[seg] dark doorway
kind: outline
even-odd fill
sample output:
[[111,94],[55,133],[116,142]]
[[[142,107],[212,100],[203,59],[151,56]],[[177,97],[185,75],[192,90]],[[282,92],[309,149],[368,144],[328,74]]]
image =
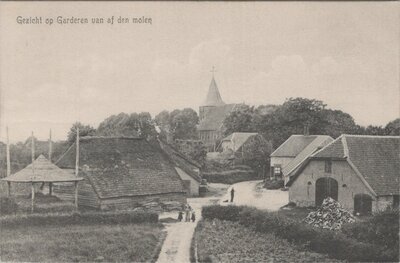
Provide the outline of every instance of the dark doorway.
[[319,178],[316,182],[315,202],[316,206],[320,206],[325,198],[330,197],[337,201],[338,199],[338,183],[335,179],[328,177],[322,177],[324,178]]
[[372,210],[372,199],[370,195],[364,194],[356,194],[354,197],[354,214],[359,215],[367,215],[371,214]]

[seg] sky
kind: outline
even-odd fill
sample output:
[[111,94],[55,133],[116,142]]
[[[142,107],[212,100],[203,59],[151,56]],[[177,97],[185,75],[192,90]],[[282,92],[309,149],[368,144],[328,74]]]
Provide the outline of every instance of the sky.
[[[148,111],[154,116],[161,111],[190,107],[196,110],[205,98],[212,77],[211,68],[216,67],[215,77],[222,97],[226,103],[269,104],[280,104],[290,97],[303,97],[321,100],[330,108],[344,111],[352,115],[359,125],[384,125],[400,116],[399,71],[400,22],[397,2],[220,2],[150,2],[0,2],[0,140],[5,141],[5,126],[9,126],[10,142],[25,140],[32,132],[40,139],[47,139],[50,128],[55,140],[65,139],[72,124],[76,121],[95,126],[112,114]],[[51,24],[17,24],[17,16],[50,18],[63,17],[114,17],[114,24]],[[152,19],[152,24],[117,24],[118,16],[130,18],[144,16]]]

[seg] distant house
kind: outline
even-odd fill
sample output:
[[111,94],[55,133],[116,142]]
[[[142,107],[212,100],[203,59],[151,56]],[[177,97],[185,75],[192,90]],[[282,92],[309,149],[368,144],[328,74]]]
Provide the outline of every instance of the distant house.
[[270,161],[271,169],[270,177],[283,177],[285,184],[289,181],[289,177],[299,168],[300,164],[306,160],[309,156],[318,150],[322,148],[333,140],[330,136],[324,135],[292,135],[270,155],[271,159]]
[[232,151],[237,156],[241,156],[247,144],[248,145],[253,141],[251,140],[257,139],[255,138],[265,141],[264,137],[257,133],[241,132],[235,132],[221,140],[221,148],[223,152]]
[[201,165],[187,156],[182,153],[171,145],[164,142],[160,140],[159,142],[162,150],[163,150],[174,166],[176,170],[183,182],[185,191],[188,196],[199,196],[199,189],[202,181],[201,170]]
[[[136,138],[82,137],[79,144],[79,175],[85,179],[79,187],[79,205],[103,209],[130,209],[154,202],[160,204],[173,201],[182,203],[186,203],[186,196],[183,183],[174,167],[157,145],[152,145],[144,139]],[[61,168],[73,173],[75,167],[76,149],[76,144],[73,144],[55,164]],[[69,199],[68,187],[54,186],[54,194],[64,199]]]
[[288,182],[289,190],[289,200],[300,206],[320,206],[324,198],[329,196],[337,200],[346,208],[357,213],[364,214],[384,209],[388,206],[399,207],[400,152],[400,136],[374,136],[352,135],[342,135],[324,148],[310,156],[301,166]]
[[215,151],[216,145],[217,140],[223,136],[222,131],[223,123],[225,119],[235,108],[238,104],[226,104],[222,99],[220,94],[216,83],[214,77],[213,77],[209,87],[209,90],[206,99],[203,104],[199,108],[199,124],[197,128],[199,133],[199,138],[204,144],[208,151]]

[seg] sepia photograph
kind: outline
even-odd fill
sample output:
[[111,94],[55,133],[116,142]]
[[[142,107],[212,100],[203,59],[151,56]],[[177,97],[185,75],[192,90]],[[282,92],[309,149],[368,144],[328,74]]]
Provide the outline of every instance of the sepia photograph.
[[0,6],[0,262],[154,262],[158,263],[357,262],[399,262],[400,130],[400,28],[399,3],[395,1],[372,2],[256,1],[151,1],[1,1]]

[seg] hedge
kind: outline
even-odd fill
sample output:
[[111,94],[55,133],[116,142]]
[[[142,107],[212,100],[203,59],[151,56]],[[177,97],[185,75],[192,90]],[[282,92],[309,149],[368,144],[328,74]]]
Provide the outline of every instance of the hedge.
[[207,182],[214,183],[234,184],[235,183],[246,181],[258,179],[252,171],[234,170],[230,170],[228,171],[209,173],[203,173],[203,179],[207,179]]
[[91,213],[56,214],[43,214],[21,215],[14,217],[8,217],[0,219],[0,227],[6,227],[33,226],[63,225],[74,225],[78,224],[82,225],[105,224],[119,224],[142,223],[158,223],[158,214],[153,212],[93,212]]
[[391,262],[399,260],[398,249],[389,249],[369,243],[364,243],[343,234],[345,233],[316,228],[288,218],[282,215],[243,206],[226,206],[215,205],[202,208],[202,216],[206,219],[214,219],[235,221],[256,231],[264,233],[272,233],[281,238],[287,239],[288,241],[319,253],[327,254],[332,258],[351,261],[374,262],[390,261]]

